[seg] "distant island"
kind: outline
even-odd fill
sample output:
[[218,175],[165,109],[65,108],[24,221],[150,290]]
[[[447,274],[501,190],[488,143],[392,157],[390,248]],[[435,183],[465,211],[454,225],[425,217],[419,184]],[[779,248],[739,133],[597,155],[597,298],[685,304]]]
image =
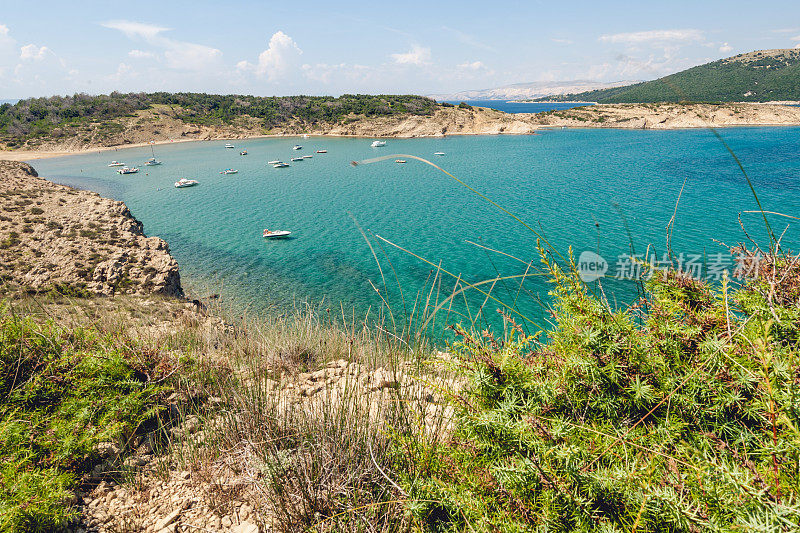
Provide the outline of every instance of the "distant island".
[[644,103],[689,101],[694,102],[800,102],[800,49],[774,49],[749,52],[698,66],[654,80],[624,86],[542,97],[531,101],[589,101],[601,103]]

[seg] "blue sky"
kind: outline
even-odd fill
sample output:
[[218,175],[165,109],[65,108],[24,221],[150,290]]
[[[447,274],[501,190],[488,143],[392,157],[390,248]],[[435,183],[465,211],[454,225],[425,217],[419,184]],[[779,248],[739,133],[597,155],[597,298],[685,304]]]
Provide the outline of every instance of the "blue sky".
[[652,79],[694,65],[746,51],[771,48],[790,48],[800,45],[800,1],[740,2],[736,1],[608,2],[429,2],[419,1],[391,2],[301,1],[285,2],[226,1],[30,2],[0,0],[0,99],[86,92],[176,90],[264,95],[367,93],[439,93],[536,81],[594,80],[605,81]]

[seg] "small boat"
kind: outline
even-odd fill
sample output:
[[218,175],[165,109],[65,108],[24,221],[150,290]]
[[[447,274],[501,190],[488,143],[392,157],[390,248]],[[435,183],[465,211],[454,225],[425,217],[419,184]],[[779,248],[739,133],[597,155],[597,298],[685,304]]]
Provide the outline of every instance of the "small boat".
[[304,157],[293,157],[295,158],[291,158],[290,161],[294,162],[303,161],[304,159]]
[[308,139],[309,135],[308,137],[308,134],[303,134],[303,138],[306,139]]
[[301,150],[302,148],[302,146],[300,145],[294,145],[292,149],[295,150]]
[[145,162],[144,164],[147,166],[155,166],[160,165],[163,163],[162,162],[153,157]]
[[127,174],[131,174],[139,172],[139,169],[136,167],[130,167],[124,166],[118,170],[117,171],[118,173],[122,175]]
[[372,142],[371,147],[382,147],[386,145],[386,141],[383,141],[377,140]]
[[321,149],[323,150],[318,150],[315,152],[319,154],[323,154],[327,153],[327,150],[326,149]]
[[286,163],[282,162],[279,162],[273,165],[274,168],[282,168],[289,167],[290,165]]
[[313,157],[313,155],[305,155],[301,157],[303,157],[303,159],[308,159]]
[[232,149],[236,147],[234,145],[230,143],[226,143],[225,146],[226,149]]
[[271,160],[273,161],[269,161],[268,164],[272,165],[281,163],[283,161],[277,160]]
[[247,150],[242,150],[240,153],[241,157],[242,156],[248,155],[248,154]]
[[236,169],[229,168],[220,172],[220,174],[237,174],[239,171]]
[[435,152],[434,155],[439,156],[443,156],[446,154],[443,152]]
[[115,160],[108,164],[108,167],[118,167],[125,166],[125,164],[121,162]]
[[407,162],[406,160],[401,159],[397,159],[396,158],[395,163],[403,164]]
[[182,188],[194,186],[198,184],[199,182],[195,180],[191,180],[186,178],[181,178],[181,179],[173,184],[177,188]]
[[288,237],[291,233],[290,231],[280,230],[276,230],[272,231],[265,228],[263,232],[263,237],[268,239],[279,238],[283,238]]

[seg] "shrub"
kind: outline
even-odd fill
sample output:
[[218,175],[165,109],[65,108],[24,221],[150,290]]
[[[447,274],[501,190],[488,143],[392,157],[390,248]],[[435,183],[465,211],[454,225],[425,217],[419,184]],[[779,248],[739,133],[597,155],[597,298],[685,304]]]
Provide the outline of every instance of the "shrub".
[[405,472],[403,483],[410,495],[409,510],[429,531],[606,531],[795,530],[800,526],[798,499],[800,448],[800,360],[797,349],[800,320],[800,270],[795,259],[772,255],[763,263],[760,277],[735,288],[714,288],[676,271],[655,275],[647,286],[647,297],[628,309],[612,310],[607,303],[591,294],[575,273],[545,261],[553,282],[555,326],[546,345],[527,335],[508,318],[509,331],[501,340],[456,328],[460,341],[454,345],[459,369],[470,379],[467,389],[450,393],[453,406],[457,408],[456,429],[450,443],[427,449],[412,435],[398,436],[398,449],[416,451],[398,454],[397,472]]

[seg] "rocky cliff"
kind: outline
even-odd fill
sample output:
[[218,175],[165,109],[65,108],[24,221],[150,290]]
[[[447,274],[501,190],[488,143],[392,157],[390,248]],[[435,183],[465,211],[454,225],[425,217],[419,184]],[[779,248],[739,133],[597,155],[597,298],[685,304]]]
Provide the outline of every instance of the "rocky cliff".
[[20,162],[0,161],[0,285],[16,286],[35,291],[55,290],[72,294],[86,291],[101,295],[158,293],[173,296],[183,296],[177,261],[170,255],[167,243],[158,237],[145,237],[141,223],[132,216],[125,204],[101,197],[94,193],[56,184],[39,177],[31,166]]

